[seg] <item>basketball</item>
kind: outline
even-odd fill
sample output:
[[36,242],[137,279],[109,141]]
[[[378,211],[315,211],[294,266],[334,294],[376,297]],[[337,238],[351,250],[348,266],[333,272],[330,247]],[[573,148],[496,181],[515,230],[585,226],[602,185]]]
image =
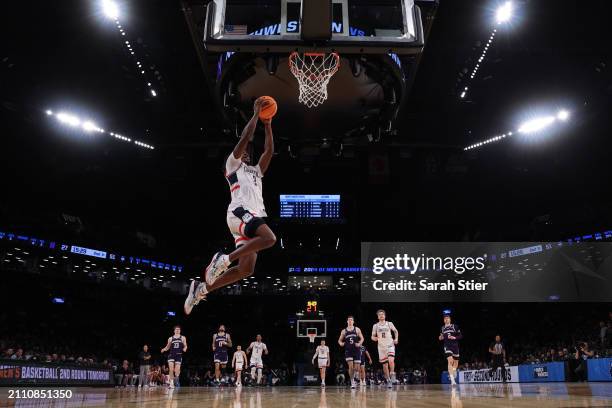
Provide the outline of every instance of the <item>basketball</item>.
[[263,100],[263,104],[259,114],[260,119],[265,120],[273,118],[277,112],[278,107],[275,99],[269,96],[263,96],[259,98]]

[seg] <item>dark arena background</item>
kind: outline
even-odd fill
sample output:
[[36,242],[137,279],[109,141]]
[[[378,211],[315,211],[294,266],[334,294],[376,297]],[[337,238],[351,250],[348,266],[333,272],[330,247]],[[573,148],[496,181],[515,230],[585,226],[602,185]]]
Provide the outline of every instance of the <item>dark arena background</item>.
[[[4,5],[0,59],[0,178],[0,406],[317,407],[540,407],[612,406],[612,47],[607,1],[566,0],[64,0],[60,2],[11,2]],[[484,269],[476,273],[442,265],[413,267],[392,263],[403,254],[461,260],[484,253]],[[275,99],[278,111],[269,125],[263,113],[272,105],[259,100],[264,94]],[[460,278],[475,285],[457,293]],[[406,288],[424,282],[418,296]],[[356,362],[359,358],[366,362],[363,377]],[[262,182],[264,210],[257,200]],[[239,376],[234,369],[245,356]]]

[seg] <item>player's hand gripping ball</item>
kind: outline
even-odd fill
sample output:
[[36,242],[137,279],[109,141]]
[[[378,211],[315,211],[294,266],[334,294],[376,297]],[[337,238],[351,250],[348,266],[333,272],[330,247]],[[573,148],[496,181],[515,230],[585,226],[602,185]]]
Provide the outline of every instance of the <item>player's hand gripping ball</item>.
[[269,120],[273,118],[277,112],[278,107],[276,101],[272,97],[268,96],[262,96],[258,99],[262,100],[262,105],[259,114],[259,118],[262,120]]

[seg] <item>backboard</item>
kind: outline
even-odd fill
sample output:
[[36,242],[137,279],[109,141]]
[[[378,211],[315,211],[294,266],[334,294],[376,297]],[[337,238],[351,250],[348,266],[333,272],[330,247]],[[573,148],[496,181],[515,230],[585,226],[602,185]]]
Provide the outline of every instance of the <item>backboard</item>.
[[317,40],[305,35],[305,26],[320,23],[315,21],[321,13],[313,12],[306,13],[302,0],[213,0],[208,4],[204,36],[204,43],[207,51],[218,52],[230,51],[237,52],[247,52],[288,53],[293,51],[304,52],[315,49],[319,52],[338,52],[342,54],[373,54],[377,53],[414,54],[421,52],[424,43],[423,28],[420,11],[413,0],[327,0],[331,6],[330,38]]
[[316,338],[326,338],[326,328],[327,330],[326,320],[297,320],[297,338],[308,338],[308,334],[316,333]]

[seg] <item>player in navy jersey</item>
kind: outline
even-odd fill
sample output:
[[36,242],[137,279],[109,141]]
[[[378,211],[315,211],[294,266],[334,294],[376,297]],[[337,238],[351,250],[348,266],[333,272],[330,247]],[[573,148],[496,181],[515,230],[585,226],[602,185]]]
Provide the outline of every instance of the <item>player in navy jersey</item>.
[[187,344],[186,337],[181,334],[181,327],[177,325],[174,328],[174,335],[168,338],[167,345],[161,349],[162,354],[169,350],[168,358],[169,378],[169,387],[174,389],[176,377],[177,381],[180,376],[180,370],[182,362],[182,354],[187,351]]
[[366,360],[371,367],[372,363],[372,359],[370,355],[365,346],[362,345],[360,348],[361,355],[360,372],[360,385],[365,386],[366,384]]
[[347,361],[349,376],[351,379],[351,388],[356,388],[358,381],[361,359],[361,346],[365,340],[360,329],[354,325],[354,320],[353,316],[347,316],[347,327],[342,330],[338,342],[340,346],[345,348],[345,360]]
[[[194,306],[204,299],[208,293],[226,286],[253,274],[258,253],[273,246],[277,239],[265,220],[266,215],[262,192],[262,180],[269,166],[274,153],[274,143],[271,119],[261,119],[265,130],[264,150],[256,164],[248,151],[259,119],[259,113],[265,101],[261,97],[255,101],[253,115],[243,130],[239,142],[227,158],[225,166],[225,176],[229,186],[231,201],[226,212],[226,221],[237,248],[228,255],[218,251],[202,274],[202,280],[192,280],[184,306],[184,314],[190,314]],[[236,261],[238,265],[230,268],[231,264]]]
[[451,322],[451,317],[449,313],[444,313],[444,326],[442,326],[439,337],[439,341],[443,341],[444,353],[447,359],[449,376],[452,385],[456,385],[455,378],[459,361],[460,354],[459,351],[459,340],[462,339],[462,335],[461,331],[457,325]]
[[228,360],[228,348],[231,348],[232,344],[230,333],[226,333],[224,325],[220,325],[217,333],[214,334],[212,340],[212,346],[215,371],[215,383],[219,385],[221,378],[222,370],[225,370]]

